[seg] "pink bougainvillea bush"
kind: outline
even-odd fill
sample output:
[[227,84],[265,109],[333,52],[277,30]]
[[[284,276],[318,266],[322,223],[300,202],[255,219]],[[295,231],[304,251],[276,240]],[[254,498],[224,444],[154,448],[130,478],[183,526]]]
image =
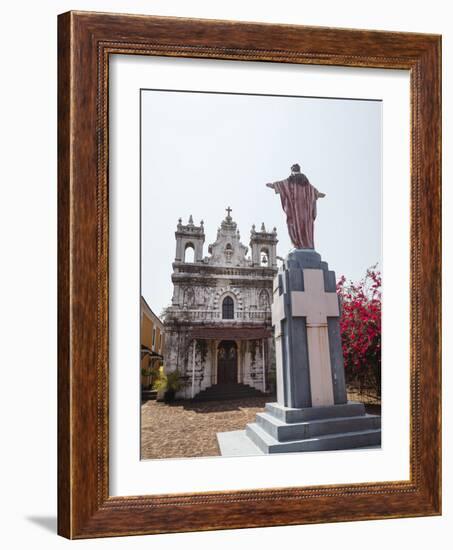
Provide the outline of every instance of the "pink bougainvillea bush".
[[337,283],[337,291],[342,308],[342,313],[340,323],[346,380],[349,387],[354,387],[362,393],[367,392],[373,394],[380,399],[381,391],[381,304],[382,300],[381,281],[381,274],[376,265],[368,269],[364,278],[356,283],[347,280],[343,275]]

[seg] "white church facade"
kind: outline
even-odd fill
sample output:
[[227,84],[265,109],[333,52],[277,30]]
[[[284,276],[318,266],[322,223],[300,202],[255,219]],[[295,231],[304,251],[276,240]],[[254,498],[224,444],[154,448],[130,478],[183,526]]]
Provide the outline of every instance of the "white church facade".
[[273,279],[277,271],[277,234],[275,228],[269,233],[263,224],[259,232],[252,226],[250,237],[250,250],[240,241],[240,233],[228,207],[226,216],[218,229],[216,241],[208,246],[208,255],[204,256],[205,235],[203,222],[195,226],[191,215],[187,224],[179,220],[175,234],[176,250],[172,276],[173,290],[172,304],[166,311],[164,322],[165,328],[166,350],[164,362],[166,372],[178,371],[184,381],[184,387],[177,393],[177,398],[199,398],[210,395],[220,395],[218,389],[227,388],[228,395],[237,390],[244,391],[244,387],[267,393],[271,389],[275,370],[274,346],[272,334],[271,311]]

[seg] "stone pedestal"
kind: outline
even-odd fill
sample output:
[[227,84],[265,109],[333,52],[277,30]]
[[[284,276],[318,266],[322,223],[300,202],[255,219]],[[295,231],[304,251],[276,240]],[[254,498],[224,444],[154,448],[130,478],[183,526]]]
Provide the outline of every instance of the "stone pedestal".
[[277,403],[266,404],[266,412],[258,414],[255,423],[247,425],[246,434],[263,453],[270,453],[342,449],[381,445],[380,416],[366,414],[363,404],[347,402],[339,321],[340,310],[336,289],[335,272],[329,271],[327,263],[322,261],[320,255],[312,250],[295,250],[290,253],[275,279],[272,314],[275,336],[277,372]]

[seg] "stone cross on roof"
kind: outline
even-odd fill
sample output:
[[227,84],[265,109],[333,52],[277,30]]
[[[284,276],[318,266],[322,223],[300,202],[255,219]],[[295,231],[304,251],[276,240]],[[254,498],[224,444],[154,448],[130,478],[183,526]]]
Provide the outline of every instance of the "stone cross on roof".
[[227,218],[231,218],[231,214],[230,216],[232,210],[231,207],[227,207],[226,209],[227,213]]

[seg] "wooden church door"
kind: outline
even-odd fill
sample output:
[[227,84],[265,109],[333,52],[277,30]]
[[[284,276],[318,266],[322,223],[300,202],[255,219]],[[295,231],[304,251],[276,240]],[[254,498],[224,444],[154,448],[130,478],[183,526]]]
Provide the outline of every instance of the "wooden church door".
[[217,383],[222,384],[233,383],[237,383],[238,363],[237,343],[233,341],[223,341],[218,345],[217,358]]

